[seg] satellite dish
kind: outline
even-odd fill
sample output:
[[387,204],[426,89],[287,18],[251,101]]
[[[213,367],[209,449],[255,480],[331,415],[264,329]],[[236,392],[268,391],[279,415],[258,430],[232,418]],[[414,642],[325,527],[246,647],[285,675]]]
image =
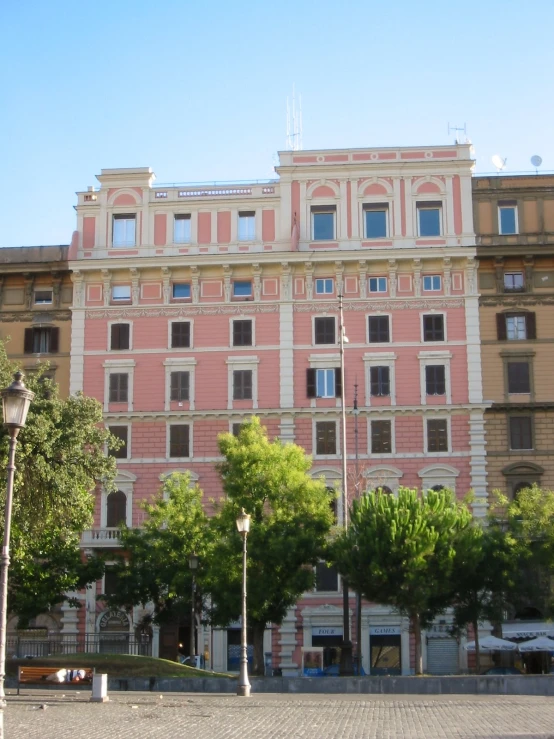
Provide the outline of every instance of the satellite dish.
[[502,159],[501,155],[496,154],[494,155],[493,155],[491,159],[493,164],[497,169],[499,172],[503,170],[505,168],[507,159],[506,158]]
[[530,160],[533,167],[538,168],[542,163],[542,157],[538,155],[533,155]]

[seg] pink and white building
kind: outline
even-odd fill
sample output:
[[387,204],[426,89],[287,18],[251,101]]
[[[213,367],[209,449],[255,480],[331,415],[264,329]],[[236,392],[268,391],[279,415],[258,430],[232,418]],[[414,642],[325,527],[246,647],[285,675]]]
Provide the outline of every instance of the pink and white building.
[[[302,445],[313,458],[313,474],[341,488],[340,360],[338,345],[338,294],[344,298],[347,447],[349,478],[354,474],[356,450],[363,487],[449,486],[461,496],[474,489],[476,516],[486,509],[486,475],[475,250],[472,216],[470,147],[459,146],[281,152],[276,181],[213,185],[158,185],[150,168],[101,170],[100,188],[78,193],[77,226],[69,256],[74,283],[70,388],[96,397],[104,404],[105,423],[126,443],[118,457],[118,495],[98,494],[95,528],[84,533],[83,548],[117,549],[117,524],[141,525],[140,502],[156,493],[165,474],[188,469],[209,498],[219,496],[217,436],[255,412],[274,436]],[[290,674],[301,670],[301,647],[333,645],[343,635],[340,584],[331,572],[321,573],[317,590],[304,596],[281,626],[267,631],[267,651],[273,651],[273,665]],[[410,640],[407,623],[384,606],[365,604],[362,613],[362,656],[365,671],[411,671]],[[113,625],[131,632],[143,613],[138,608],[131,618],[104,612],[92,589],[84,597],[86,608],[64,611],[64,630],[97,633]],[[227,669],[237,629],[200,631],[198,649],[209,653],[213,669]],[[458,649],[439,626],[428,635],[425,656],[428,672],[458,658]],[[174,658],[179,632],[154,633],[154,653]],[[381,646],[394,647],[397,665],[374,663]],[[355,384],[358,392],[357,443],[352,408]],[[355,635],[353,596],[351,629]]]

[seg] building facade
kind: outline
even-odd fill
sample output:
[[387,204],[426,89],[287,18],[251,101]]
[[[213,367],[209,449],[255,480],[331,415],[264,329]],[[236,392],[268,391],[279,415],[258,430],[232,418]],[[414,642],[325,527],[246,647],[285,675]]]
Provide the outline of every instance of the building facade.
[[[77,228],[69,253],[74,288],[71,353],[71,393],[81,390],[103,402],[106,425],[125,442],[118,456],[118,494],[98,494],[94,529],[84,533],[83,546],[90,551],[117,549],[119,522],[140,527],[143,514],[139,504],[156,493],[165,474],[188,469],[210,499],[222,494],[214,463],[218,461],[217,437],[253,414],[260,416],[270,435],[302,445],[313,458],[313,476],[322,476],[329,487],[341,489],[340,383],[344,381],[347,401],[347,463],[352,497],[362,479],[364,489],[449,486],[461,497],[473,488],[475,516],[485,515],[487,499],[476,258],[472,213],[471,157],[469,146],[281,152],[276,181],[204,187],[155,185],[149,168],[101,170],[100,188],[78,193]],[[292,609],[282,625],[267,631],[266,650],[272,652],[273,666],[293,675],[301,669],[303,648],[323,646],[330,662],[342,637],[342,599],[337,574],[318,567],[318,586]],[[388,608],[363,604],[361,653],[365,672],[411,672],[412,662],[408,624]],[[64,630],[97,633],[111,624],[131,632],[144,614],[139,608],[131,617],[107,613],[95,596],[105,588],[101,582],[84,596],[86,609],[65,609]],[[213,669],[229,669],[238,628],[200,632],[198,650],[207,652]],[[428,666],[449,670],[463,652],[439,624],[427,634],[424,656]],[[174,657],[180,630],[154,634],[154,653]],[[338,296],[343,295],[346,346],[344,378],[339,371]],[[357,392],[358,415],[350,413]],[[379,661],[384,650],[390,662]],[[342,518],[340,495],[337,516]]]

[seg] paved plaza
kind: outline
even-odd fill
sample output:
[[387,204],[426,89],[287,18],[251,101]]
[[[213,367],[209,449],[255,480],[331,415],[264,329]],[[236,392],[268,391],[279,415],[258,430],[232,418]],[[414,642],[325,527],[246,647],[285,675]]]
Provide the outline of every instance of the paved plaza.
[[554,698],[515,696],[373,696],[265,694],[246,699],[228,695],[112,693],[110,703],[94,705],[88,701],[89,692],[69,693],[47,691],[26,691],[22,696],[10,696],[6,713],[6,738],[13,739],[77,738],[96,739],[160,738],[169,739],[293,739],[297,738],[332,739],[396,739],[454,737],[554,739]]

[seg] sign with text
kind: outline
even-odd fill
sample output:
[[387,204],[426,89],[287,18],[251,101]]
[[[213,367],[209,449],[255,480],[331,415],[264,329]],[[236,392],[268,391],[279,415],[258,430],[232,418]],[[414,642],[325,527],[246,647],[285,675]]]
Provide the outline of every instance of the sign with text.
[[335,627],[333,626],[326,626],[324,627],[312,627],[312,637],[317,636],[319,637],[324,636],[343,636],[343,628],[340,626]]
[[374,636],[381,635],[400,635],[401,631],[400,626],[372,626],[369,630],[370,635]]

